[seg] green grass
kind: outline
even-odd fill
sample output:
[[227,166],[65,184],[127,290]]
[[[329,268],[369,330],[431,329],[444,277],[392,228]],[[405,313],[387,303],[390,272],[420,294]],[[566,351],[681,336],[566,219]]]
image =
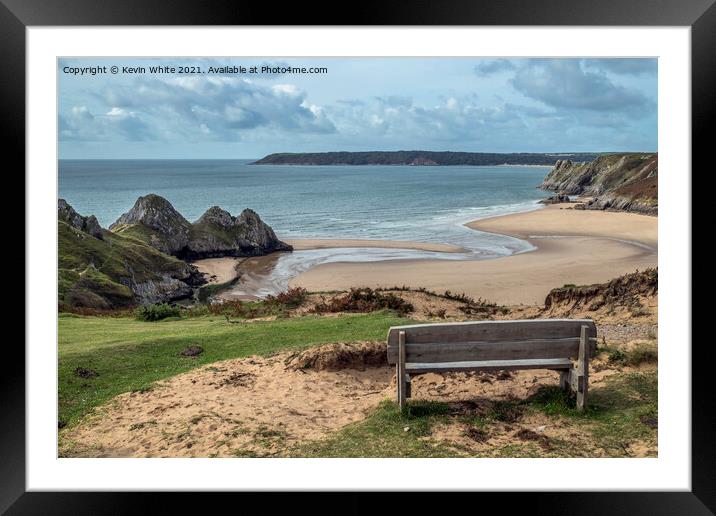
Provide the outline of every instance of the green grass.
[[607,354],[609,363],[619,365],[636,367],[642,364],[655,363],[658,361],[658,350],[655,344],[640,342],[630,349],[622,349],[615,347],[607,347],[603,349]]
[[372,414],[362,421],[348,426],[326,439],[301,445],[287,453],[292,456],[303,457],[448,457],[459,456],[456,450],[444,444],[429,439],[432,428],[437,424],[448,420],[449,406],[444,403],[415,400],[410,402],[405,414],[401,414],[395,402],[384,400]]
[[569,398],[557,387],[547,387],[540,390],[529,402],[531,407],[548,415],[567,419],[585,428],[593,435],[596,445],[603,449],[610,456],[624,456],[626,446],[633,441],[656,441],[657,430],[644,423],[644,419],[648,418],[656,420],[658,416],[658,397],[657,370],[650,370],[623,375],[617,375],[607,378],[602,387],[590,390],[587,410],[583,412],[577,411],[573,398]]
[[[453,412],[448,404],[409,399],[407,413],[401,414],[394,402],[386,400],[364,420],[348,426],[325,439],[299,445],[287,451],[286,455],[300,457],[448,457],[463,456],[530,457],[594,457],[596,449],[608,456],[621,457],[628,456],[628,446],[634,442],[656,443],[657,430],[644,423],[645,418],[657,421],[657,373],[655,370],[611,377],[600,387],[592,390],[588,408],[585,412],[577,411],[573,398],[567,397],[559,387],[544,387],[528,400],[496,401],[485,415],[466,415]],[[585,447],[584,442],[567,438],[545,438],[546,447],[542,447],[539,442],[517,440],[501,447],[478,452],[454,443],[440,442],[430,437],[436,425],[465,424],[488,437],[497,425],[506,423],[518,429],[523,416],[543,412],[556,425],[569,425],[591,437],[589,445]]]
[[[59,421],[69,427],[75,424],[94,407],[121,393],[149,389],[152,383],[199,366],[220,360],[257,354],[266,355],[286,349],[300,348],[321,343],[384,339],[390,326],[410,323],[410,321],[385,312],[370,314],[350,315],[328,318],[311,316],[272,321],[231,324],[222,317],[212,316],[154,322],[143,322],[127,317],[86,317],[69,314],[59,314]],[[205,351],[195,358],[181,357],[180,352],[189,345],[200,345]],[[74,372],[77,367],[87,368],[98,373],[96,377],[84,378],[76,376]]]

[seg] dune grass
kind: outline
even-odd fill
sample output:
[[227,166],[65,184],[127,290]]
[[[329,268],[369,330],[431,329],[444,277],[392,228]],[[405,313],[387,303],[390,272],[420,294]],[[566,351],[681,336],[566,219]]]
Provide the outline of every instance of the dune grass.
[[[74,425],[94,407],[123,392],[146,390],[154,382],[215,361],[253,355],[268,355],[285,349],[300,348],[322,343],[384,339],[391,325],[406,324],[406,320],[388,312],[325,317],[315,316],[243,323],[228,323],[224,317],[210,316],[181,319],[172,318],[156,322],[143,322],[130,317],[88,317],[60,313],[58,330],[59,344],[59,426]],[[190,346],[201,346],[205,351],[196,357],[180,356],[181,351]],[[77,375],[77,368],[83,368],[84,375]]]

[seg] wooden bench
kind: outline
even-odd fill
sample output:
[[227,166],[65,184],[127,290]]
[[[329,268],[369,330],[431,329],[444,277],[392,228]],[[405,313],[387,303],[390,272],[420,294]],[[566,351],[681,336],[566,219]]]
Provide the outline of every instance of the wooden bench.
[[397,396],[400,409],[404,408],[406,398],[411,397],[410,380],[412,376],[431,372],[547,369],[560,371],[560,384],[563,389],[576,393],[577,408],[582,411],[587,403],[589,368],[589,360],[596,352],[596,327],[593,321],[586,319],[543,319],[541,320],[491,321],[427,324],[391,327],[388,334],[387,345],[388,364],[396,364]]

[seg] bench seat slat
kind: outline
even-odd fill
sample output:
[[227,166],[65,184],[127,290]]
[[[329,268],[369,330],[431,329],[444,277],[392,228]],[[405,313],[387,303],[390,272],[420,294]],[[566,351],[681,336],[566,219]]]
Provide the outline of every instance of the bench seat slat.
[[[570,338],[544,339],[529,339],[510,341],[483,341],[446,343],[442,342],[408,343],[406,349],[406,362],[458,362],[471,359],[490,360],[535,359],[576,358],[579,351],[579,337]],[[388,345],[387,351],[389,364],[396,363],[398,356],[397,346]],[[594,355],[596,348],[596,339],[590,339],[590,354]]]
[[406,363],[406,372],[410,374],[418,374],[432,372],[496,370],[507,369],[515,370],[518,369],[570,369],[573,363],[568,359],[561,359],[538,359],[516,360],[494,360],[472,361],[429,363]]
[[529,320],[503,321],[475,321],[452,323],[422,324],[391,327],[388,336],[388,346],[397,345],[399,331],[406,331],[406,343],[417,343],[444,342],[449,343],[475,341],[509,341],[548,338],[562,338],[579,337],[582,324],[588,326],[592,337],[596,337],[596,327],[594,321],[587,319],[533,319]]

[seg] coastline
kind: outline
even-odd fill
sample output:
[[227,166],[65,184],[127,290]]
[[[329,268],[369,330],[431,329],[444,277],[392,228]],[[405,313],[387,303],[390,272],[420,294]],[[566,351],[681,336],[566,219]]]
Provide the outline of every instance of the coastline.
[[[658,266],[658,217],[632,213],[570,209],[576,202],[544,206],[540,209],[490,217],[465,223],[466,227],[474,230],[514,237],[529,242],[534,249],[508,256],[484,260],[443,259],[431,258],[370,261],[340,261],[307,267],[287,282],[289,287],[303,287],[310,291],[327,291],[346,290],[352,287],[386,287],[399,286],[422,287],[440,292],[450,290],[502,304],[542,304],[549,290],[567,284],[587,284],[603,282],[626,273]],[[222,283],[242,274],[240,285],[217,294],[217,298],[250,300],[286,288],[273,273],[283,253],[273,253],[266,256],[240,259],[234,258],[215,258],[194,262],[201,271],[217,276],[209,283]],[[459,253],[463,250],[455,246],[419,242],[343,239],[287,239],[298,252],[346,248],[387,249],[407,249],[447,253]]]
[[658,218],[622,212],[588,211],[568,209],[572,204],[548,205],[543,209],[482,219],[465,224],[471,229],[507,235],[526,240],[536,248],[531,251],[488,260],[453,261],[443,260],[414,260],[361,263],[335,263],[319,265],[290,280],[290,286],[300,286],[313,291],[342,290],[357,286],[380,287],[402,286],[421,287],[439,291],[449,290],[503,304],[542,304],[550,289],[567,284],[588,284],[606,281],[623,274],[658,266]]
[[369,239],[330,239],[316,238],[314,239],[284,239],[285,242],[294,247],[294,250],[309,250],[322,249],[345,248],[371,248],[394,249],[406,249],[446,253],[462,253],[467,251],[460,247],[447,244],[417,242],[411,241],[402,241]]

